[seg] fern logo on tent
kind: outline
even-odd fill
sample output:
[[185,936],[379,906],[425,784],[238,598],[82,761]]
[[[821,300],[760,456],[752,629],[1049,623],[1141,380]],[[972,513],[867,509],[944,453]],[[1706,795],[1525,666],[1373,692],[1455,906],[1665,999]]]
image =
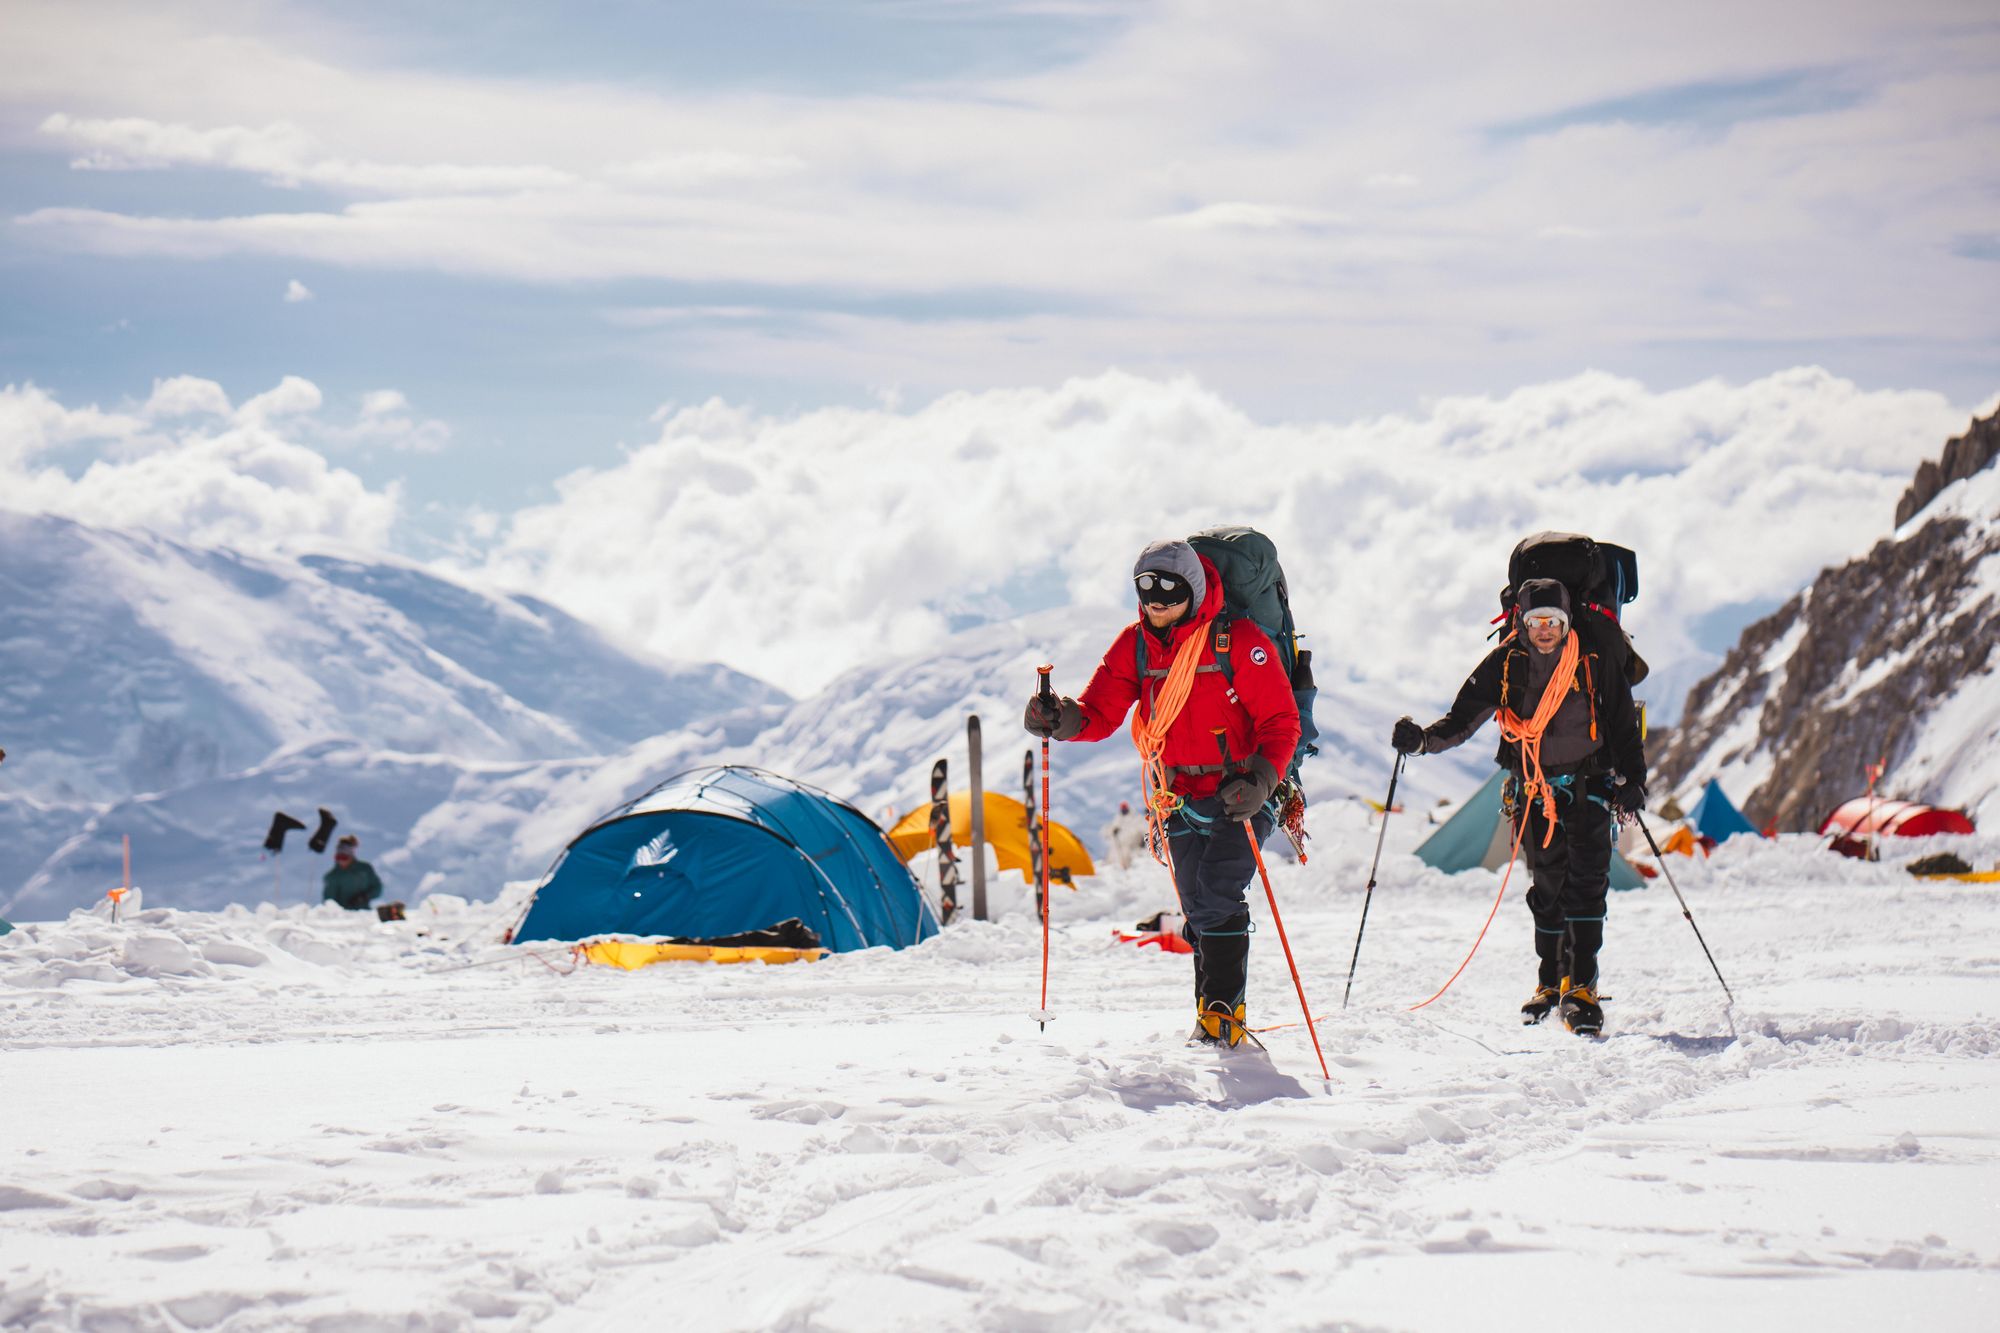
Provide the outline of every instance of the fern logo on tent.
[[634,851],[629,869],[636,869],[665,865],[678,855],[680,849],[674,845],[670,831],[663,830],[657,835]]

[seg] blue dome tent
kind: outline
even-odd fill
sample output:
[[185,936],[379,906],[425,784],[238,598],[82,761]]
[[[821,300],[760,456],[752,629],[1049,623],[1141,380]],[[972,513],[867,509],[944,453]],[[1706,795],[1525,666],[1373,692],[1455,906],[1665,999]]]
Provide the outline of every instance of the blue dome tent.
[[[1507,777],[1506,769],[1496,769],[1483,785],[1460,806],[1450,819],[1415,850],[1424,863],[1451,874],[1478,868],[1500,871],[1508,864],[1509,852],[1514,850],[1514,830],[1503,809],[1503,787]],[[1626,892],[1644,887],[1645,881],[1621,853],[1614,850],[1609,871],[1609,888]]]
[[1719,781],[1711,779],[1706,785],[1700,798],[1687,818],[1697,835],[1719,843],[1731,837],[1744,834],[1757,835],[1759,831],[1739,810],[1722,789]]
[[818,933],[824,947],[837,952],[882,946],[902,949],[938,933],[938,922],[914,879],[874,821],[826,793],[762,769],[722,765],[678,774],[599,819],[573,840],[537,891],[514,939],[575,941],[605,935],[710,939],[760,930],[795,916]]

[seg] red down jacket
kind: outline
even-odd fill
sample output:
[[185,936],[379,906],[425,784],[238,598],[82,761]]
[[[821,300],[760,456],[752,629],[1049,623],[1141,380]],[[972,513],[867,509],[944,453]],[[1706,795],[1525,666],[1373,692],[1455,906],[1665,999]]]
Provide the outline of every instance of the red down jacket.
[[[1187,702],[1168,732],[1163,757],[1171,772],[1172,790],[1189,800],[1213,795],[1221,784],[1220,753],[1214,732],[1223,728],[1232,762],[1241,767],[1253,753],[1262,755],[1279,775],[1285,774],[1301,734],[1296,700],[1274,644],[1256,623],[1241,617],[1228,626],[1233,683],[1217,664],[1215,634],[1211,634]],[[1097,741],[1117,731],[1136,701],[1144,718],[1152,717],[1154,700],[1183,640],[1217,617],[1224,604],[1222,580],[1213,563],[1201,558],[1207,591],[1196,616],[1172,626],[1165,641],[1136,621],[1116,638],[1078,700],[1085,722],[1075,741]],[[1134,643],[1135,637],[1145,644],[1147,675],[1142,683]]]

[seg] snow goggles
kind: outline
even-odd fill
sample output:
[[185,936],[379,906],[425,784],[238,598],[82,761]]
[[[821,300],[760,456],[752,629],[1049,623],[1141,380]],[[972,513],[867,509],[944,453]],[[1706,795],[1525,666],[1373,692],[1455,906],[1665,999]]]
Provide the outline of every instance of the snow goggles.
[[1186,580],[1174,575],[1151,572],[1136,575],[1134,583],[1142,601],[1158,605],[1174,605],[1191,599],[1191,586]]
[[1523,620],[1526,625],[1540,627],[1560,625],[1566,626],[1569,619],[1559,611],[1550,609],[1539,609],[1524,614]]

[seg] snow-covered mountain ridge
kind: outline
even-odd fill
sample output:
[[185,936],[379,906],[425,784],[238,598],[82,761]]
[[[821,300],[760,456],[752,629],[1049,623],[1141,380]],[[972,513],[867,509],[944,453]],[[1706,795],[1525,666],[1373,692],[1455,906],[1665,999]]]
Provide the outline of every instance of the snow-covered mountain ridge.
[[2000,818],[2000,530],[2000,470],[1992,466],[2000,439],[2000,414],[1980,420],[1947,446],[1943,463],[1925,462],[1898,512],[1899,528],[1857,559],[1828,570],[1774,614],[1750,626],[1720,669],[1697,685],[1659,761],[1659,790],[1688,790],[1718,775],[1755,821],[1789,830],[1811,828],[1837,803],[1865,788],[1864,765],[1887,759],[1882,794],[1967,809],[1976,818]]
[[[132,834],[148,901],[183,908],[314,897],[322,863],[302,857],[280,870],[261,858],[256,845],[271,808],[330,804],[359,830],[393,897],[413,899],[435,890],[488,899],[507,881],[536,877],[592,818],[679,770],[710,763],[752,763],[821,785],[881,821],[926,799],[929,767],[939,756],[950,760],[953,786],[967,783],[966,718],[981,716],[988,789],[1021,795],[1022,761],[1032,745],[1018,719],[1040,663],[1054,662],[1057,689],[1079,691],[1122,623],[1097,608],[1071,608],[974,628],[942,640],[932,649],[849,671],[809,700],[698,717],[605,754],[491,759],[386,749],[353,738],[312,740],[280,749],[260,763],[90,809],[0,799],[0,814],[48,849],[15,875],[21,890],[0,907],[17,919],[52,918],[97,896],[117,878],[120,834]],[[1418,703],[1338,677],[1321,686],[1321,754],[1304,771],[1309,793],[1318,804],[1380,794],[1388,772],[1387,732],[1394,716]],[[1121,799],[1136,799],[1138,760],[1123,736],[1095,745],[1061,745],[1055,749],[1055,815],[1093,842]],[[1477,784],[1473,763],[1437,758],[1408,774],[1398,798],[1425,804]]]
[[[326,804],[365,836],[424,813],[380,784],[388,827],[362,813],[374,802],[347,780],[365,757],[397,757],[457,780],[525,763],[573,761],[620,750],[643,738],[787,700],[776,688],[723,666],[658,660],[626,650],[548,603],[480,591],[411,565],[379,559],[254,557],[193,547],[148,532],[103,530],[54,516],[0,511],[0,596],[7,610],[0,651],[0,829],[0,905],[32,878],[44,886],[28,898],[52,908],[74,904],[85,885],[68,881],[61,864],[86,845],[90,893],[103,891],[104,840],[149,832],[155,868],[183,872],[175,848],[206,849],[225,884],[281,796],[303,816]],[[169,837],[157,819],[107,818],[122,806],[127,813],[186,811]],[[202,893],[204,906],[230,898]]]

